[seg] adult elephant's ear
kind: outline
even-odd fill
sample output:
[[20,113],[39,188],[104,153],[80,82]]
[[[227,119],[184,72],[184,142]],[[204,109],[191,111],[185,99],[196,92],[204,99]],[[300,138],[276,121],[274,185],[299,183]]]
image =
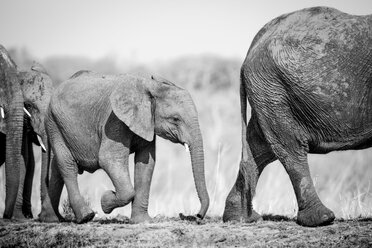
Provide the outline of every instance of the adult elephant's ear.
[[139,136],[148,141],[152,141],[154,137],[154,113],[152,104],[153,100],[151,94],[146,86],[145,79],[130,77],[129,79],[119,83],[111,94],[110,99],[111,106],[115,115],[129,127],[129,129]]

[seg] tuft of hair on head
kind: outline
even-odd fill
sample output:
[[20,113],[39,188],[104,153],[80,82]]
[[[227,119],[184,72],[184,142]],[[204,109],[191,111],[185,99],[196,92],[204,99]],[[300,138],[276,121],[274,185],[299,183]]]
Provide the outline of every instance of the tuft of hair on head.
[[158,82],[162,83],[169,86],[175,87],[179,89],[183,89],[184,88],[180,87],[177,85],[162,77],[151,75],[151,79]]
[[33,71],[42,73],[48,75],[48,74],[43,66],[39,63],[35,61],[33,61],[33,63],[31,67],[32,72]]

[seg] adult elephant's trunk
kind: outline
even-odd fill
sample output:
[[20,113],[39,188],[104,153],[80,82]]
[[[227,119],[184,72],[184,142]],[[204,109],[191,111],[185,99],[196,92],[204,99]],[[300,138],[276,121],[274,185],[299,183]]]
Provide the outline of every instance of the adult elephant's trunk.
[[21,89],[20,83],[17,76],[17,71],[15,63],[10,58],[6,50],[0,45],[0,71],[1,69],[0,81],[5,92],[5,96],[7,100],[7,106],[5,106],[7,131],[6,140],[6,159],[5,163],[6,179],[6,194],[4,218],[10,218],[12,217],[18,191],[20,180],[20,166],[24,166],[24,161],[21,154],[23,127],[23,95]]
[[200,218],[204,218],[209,206],[209,198],[205,181],[204,162],[203,141],[198,123],[197,122],[192,126],[196,127],[192,130],[192,137],[189,143],[190,145],[190,151],[192,167],[194,178],[196,188],[201,204],[201,208],[197,216]]

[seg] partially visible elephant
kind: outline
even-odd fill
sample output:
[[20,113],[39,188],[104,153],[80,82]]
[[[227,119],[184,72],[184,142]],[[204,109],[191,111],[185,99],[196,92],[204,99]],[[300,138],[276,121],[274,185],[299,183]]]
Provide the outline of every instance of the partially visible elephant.
[[[118,207],[124,206],[132,202],[131,222],[136,223],[152,220],[148,214],[149,193],[155,161],[155,140],[156,134],[175,143],[189,145],[193,172],[196,188],[201,204],[201,208],[197,217],[204,218],[209,205],[209,198],[205,181],[204,166],[203,142],[198,120],[198,115],[192,99],[187,91],[166,80],[155,78],[149,79],[127,75],[102,75],[87,71],[79,71],[58,87],[52,97],[46,119],[46,128],[55,157],[52,161],[51,168],[51,177],[49,183],[49,203],[53,208],[57,217],[61,218],[58,208],[61,192],[65,183],[70,203],[75,214],[77,223],[83,223],[89,221],[94,217],[94,213],[85,202],[79,191],[77,179],[77,174],[84,171],[93,172],[101,168],[108,174],[112,181],[116,191],[106,191],[101,198],[101,205],[104,212],[109,213]],[[131,153],[135,154],[134,188],[131,182],[128,167],[128,158]],[[45,215],[42,221],[52,221],[57,218]],[[45,206],[44,211],[50,213],[50,207]]]
[[[310,174],[307,159],[307,153],[326,153],[337,150],[362,149],[372,147],[372,15],[362,16],[350,15],[332,8],[316,7],[301,10],[278,17],[264,26],[254,38],[241,69],[241,84],[240,89],[242,124],[242,156],[237,179],[227,198],[223,217],[223,221],[240,220],[250,222],[261,218],[252,208],[252,201],[259,176],[267,164],[277,159],[282,163],[291,180],[298,202],[297,224],[308,226],[319,226],[331,223],[335,217],[333,212],[323,205],[316,192]],[[247,123],[247,98],[252,109],[249,123]]]
[[[42,146],[31,124],[31,120],[29,116],[25,113],[24,118],[23,134],[22,137],[21,153],[23,157],[25,167],[20,167],[20,184],[18,190],[18,194],[14,210],[13,211],[13,218],[19,219],[28,218],[33,218],[32,210],[31,205],[31,198],[33,178],[34,176],[35,162],[33,150],[33,144],[40,146]],[[0,166],[5,162],[6,138],[6,134],[0,131]],[[5,121],[0,120],[0,125]]]
[[[40,136],[40,142],[46,142],[47,140],[44,125],[44,119],[49,102],[52,90],[52,83],[50,78],[39,64],[34,64],[30,71],[18,71],[14,62],[13,62],[5,48],[0,45],[0,75],[1,79],[0,92],[0,166],[5,160],[6,182],[6,201],[4,213],[4,218],[32,218],[31,205],[31,195],[33,175],[35,162],[32,147],[32,143],[40,145],[37,136]],[[42,180],[42,196],[46,195],[46,189],[45,180]],[[42,163],[47,163],[47,156],[43,152],[42,159]]]

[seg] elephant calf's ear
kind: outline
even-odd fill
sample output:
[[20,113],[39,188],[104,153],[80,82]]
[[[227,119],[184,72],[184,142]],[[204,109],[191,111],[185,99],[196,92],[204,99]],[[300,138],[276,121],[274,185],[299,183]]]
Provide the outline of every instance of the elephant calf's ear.
[[152,102],[150,93],[147,90],[142,79],[137,79],[133,78],[130,82],[124,82],[120,83],[112,93],[110,99],[111,106],[115,115],[129,127],[129,129],[139,136],[148,141],[152,141],[154,137],[154,118],[152,108]]

